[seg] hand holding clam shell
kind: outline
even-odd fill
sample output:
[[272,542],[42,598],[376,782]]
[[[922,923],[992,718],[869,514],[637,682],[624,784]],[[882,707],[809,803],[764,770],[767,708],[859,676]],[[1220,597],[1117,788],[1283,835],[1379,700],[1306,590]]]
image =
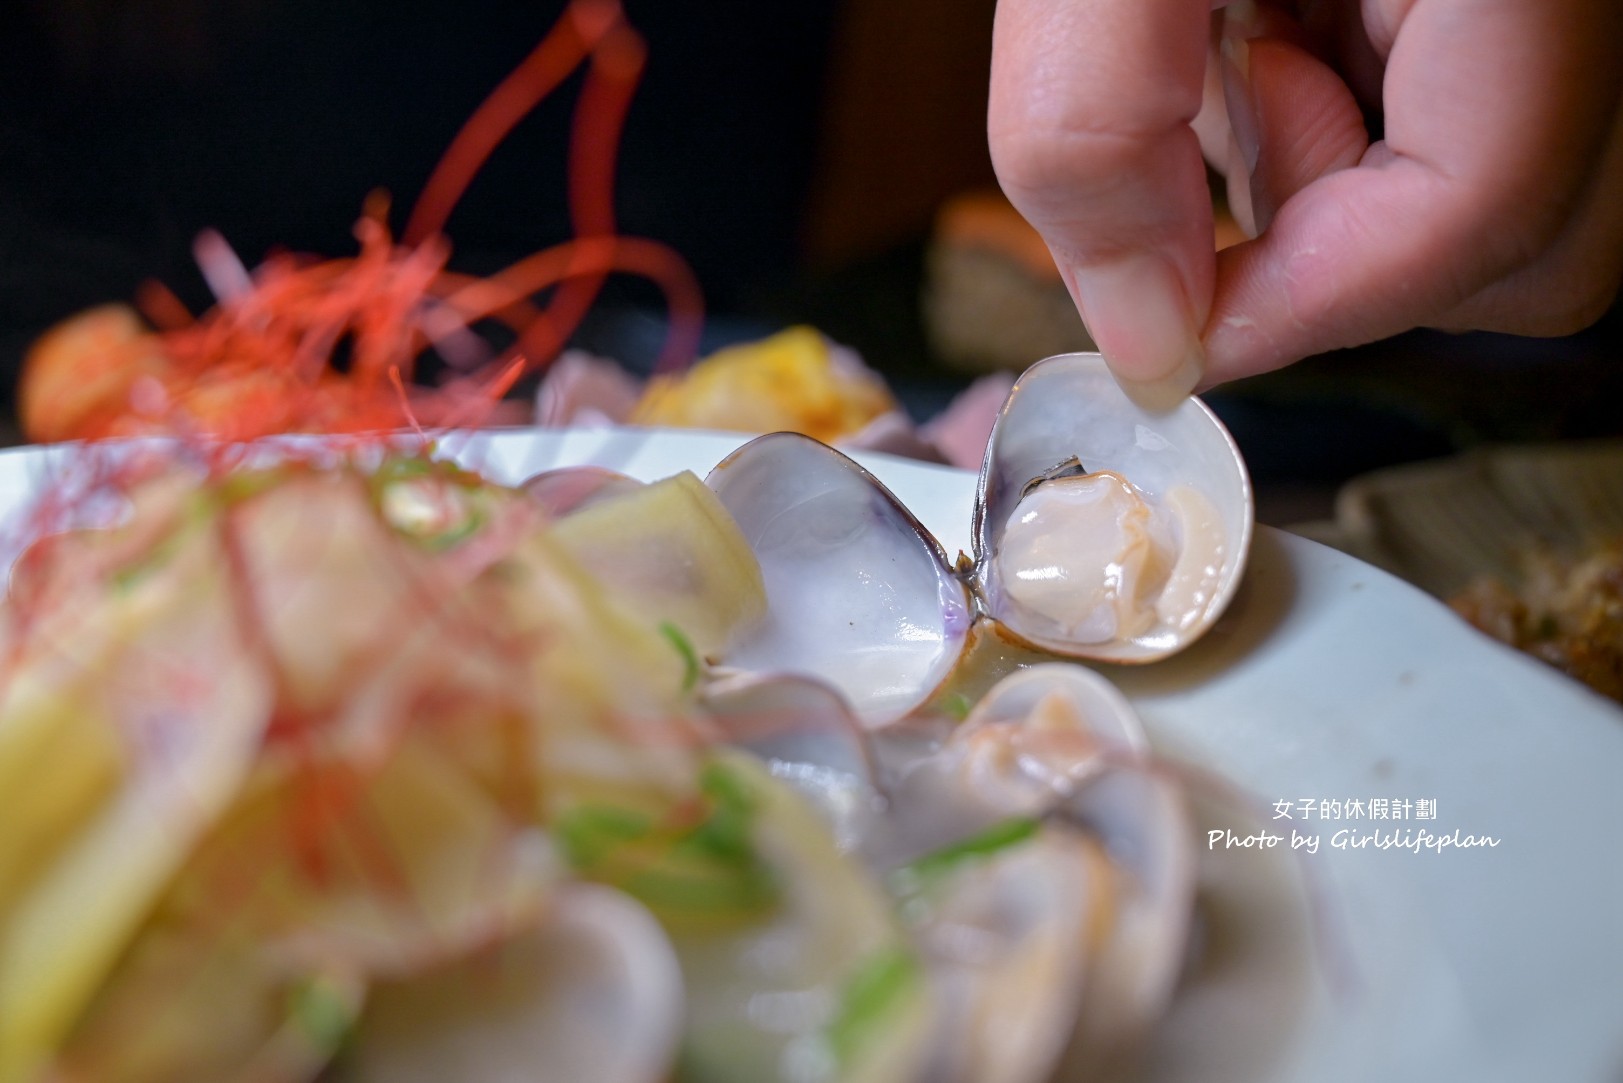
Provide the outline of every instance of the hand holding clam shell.
[[807,438],[785,433],[760,437],[720,464],[706,480],[738,523],[762,564],[769,612],[764,625],[723,659],[731,666],[757,671],[797,673],[829,682],[846,695],[869,726],[901,717],[925,701],[953,671],[978,621],[1013,639],[1061,656],[1127,663],[1151,662],[1185,649],[1213,625],[1232,598],[1242,577],[1254,522],[1253,496],[1242,458],[1229,433],[1205,406],[1193,398],[1166,412],[1146,411],[1122,391],[1097,353],[1051,357],[1029,368],[1012,389],[989,438],[974,510],[974,555],[951,563],[940,545],[879,481],[840,453]]

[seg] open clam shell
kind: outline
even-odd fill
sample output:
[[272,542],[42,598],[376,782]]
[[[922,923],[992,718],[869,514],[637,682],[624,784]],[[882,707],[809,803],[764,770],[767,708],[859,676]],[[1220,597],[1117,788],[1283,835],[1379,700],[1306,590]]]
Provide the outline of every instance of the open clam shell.
[[1078,831],[1047,825],[1026,842],[982,858],[965,859],[926,882],[902,907],[921,952],[939,1008],[930,1061],[922,1078],[937,1083],[1037,1083],[1054,1078],[1054,1067],[1070,1042],[1087,989],[1098,930],[1108,923],[1112,872],[1095,845]]
[[518,486],[551,517],[560,517],[621,493],[641,487],[643,483],[619,472],[591,465],[578,465],[547,470],[531,476]]
[[1171,1001],[1188,953],[1196,890],[1196,855],[1188,808],[1182,790],[1174,778],[1151,769],[1126,768],[1109,771],[1062,804],[1059,816],[1101,842],[1117,872],[1110,930],[1090,962],[1090,990],[1067,1056],[1065,1078],[1100,1078],[1107,1068],[1129,1060]]
[[869,832],[885,805],[866,734],[839,692],[818,681],[794,675],[741,673],[710,682],[700,693],[699,701],[728,743],[751,752],[765,762],[771,773],[795,789],[823,814],[842,853],[853,850]]
[[1065,1061],[1074,1069],[1060,1078],[1098,1078],[1101,1068],[1128,1060],[1171,998],[1185,959],[1195,892],[1195,855],[1188,810],[1176,777],[1151,761],[1146,733],[1134,709],[1104,677],[1078,664],[1057,663],[1034,666],[1006,677],[990,690],[941,750],[944,777],[957,805],[984,808],[995,814],[1045,817],[1048,831],[1068,826],[1100,847],[1112,870],[1108,925],[1090,949],[1086,963],[1089,987]]
[[683,979],[676,953],[656,919],[631,898],[608,887],[576,882],[559,891],[542,923],[494,945],[489,951],[413,979],[380,985],[372,991],[361,1040],[351,1058],[356,1080],[407,1083],[453,1080],[480,1083],[519,1079],[564,1082],[589,1078],[604,1083],[653,1083],[665,1079],[676,1052],[684,1011]]
[[1253,494],[1240,452],[1221,422],[1196,398],[1162,414],[1146,410],[1125,396],[1098,354],[1067,354],[1046,359],[1030,367],[1010,392],[989,440],[979,484],[974,529],[976,573],[986,609],[1009,632],[1033,645],[1063,655],[1126,663],[1148,662],[1176,653],[1204,634],[1231,601],[1242,575],[1254,523]]
[[947,740],[942,751],[943,768],[957,773],[960,803],[981,807],[1001,815],[1028,815],[1044,812],[1089,783],[1112,764],[1146,754],[1148,743],[1135,711],[1110,681],[1077,663],[1045,663],[1010,674],[992,687]]
[[1025,724],[1049,699],[1057,697],[1069,707],[1075,722],[1109,747],[1123,747],[1138,755],[1148,750],[1148,739],[1135,710],[1116,686],[1098,673],[1074,663],[1050,662],[1019,669],[998,681],[976,704],[959,731],[966,731],[978,726]]
[[825,681],[846,696],[865,725],[878,726],[903,716],[926,700],[950,673],[962,651],[972,616],[967,590],[955,576],[939,543],[875,477],[847,457],[811,438],[780,432],[751,441],[715,468],[705,480],[737,522],[761,564],[769,611],[763,622],[723,657],[727,665],[759,672],[795,673]]

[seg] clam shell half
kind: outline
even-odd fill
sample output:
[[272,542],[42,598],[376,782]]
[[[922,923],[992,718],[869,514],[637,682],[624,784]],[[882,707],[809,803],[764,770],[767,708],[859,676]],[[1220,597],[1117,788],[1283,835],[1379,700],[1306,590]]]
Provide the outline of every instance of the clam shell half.
[[951,672],[961,654],[972,619],[969,598],[940,545],[886,487],[853,460],[813,439],[792,433],[776,433],[751,441],[717,466],[705,480],[736,521],[760,562],[767,593],[768,617],[722,657],[725,665],[755,672],[796,674],[824,681],[844,694],[864,724],[872,728],[900,718],[924,702]]
[[1241,580],[1253,529],[1255,502],[1240,451],[1223,425],[1199,399],[1187,399],[1169,412],[1155,413],[1138,406],[1122,392],[1099,354],[1067,354],[1046,359],[1030,367],[1011,390],[990,436],[979,483],[974,526],[975,566],[985,608],[1009,632],[1032,645],[1067,656],[1126,663],[1151,662],[1182,650],[1208,630],[1230,602]]

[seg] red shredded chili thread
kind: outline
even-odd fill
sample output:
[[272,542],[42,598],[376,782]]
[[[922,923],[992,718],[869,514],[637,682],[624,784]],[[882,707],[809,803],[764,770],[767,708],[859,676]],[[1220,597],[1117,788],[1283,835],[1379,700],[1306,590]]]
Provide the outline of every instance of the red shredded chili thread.
[[[100,344],[90,358],[66,348],[33,350],[24,368],[23,426],[36,439],[98,438],[150,433],[239,441],[280,432],[352,433],[479,426],[503,419],[501,400],[523,377],[541,370],[558,355],[613,273],[651,279],[665,294],[670,324],[655,370],[668,373],[693,359],[704,311],[698,284],[678,254],[655,241],[619,235],[614,208],[614,177],[620,138],[645,61],[645,47],[616,0],[576,0],[538,46],[502,81],[459,131],[425,185],[398,243],[389,232],[387,195],[369,195],[354,231],[360,250],[351,258],[325,259],[275,252],[250,272],[219,234],[206,230],[195,243],[196,258],[219,301],[196,319],[167,287],[151,282],[138,290],[137,305],[156,330],[129,343]],[[450,271],[446,223],[483,164],[526,114],[584,64],[584,73],[573,113],[567,171],[571,237],[483,280]],[[430,349],[442,357],[452,375],[441,387],[414,384],[416,363]],[[500,354],[478,331],[486,322],[507,327],[514,343]],[[99,399],[83,389],[97,378],[123,371]],[[347,350],[349,370],[340,373],[334,359]]]

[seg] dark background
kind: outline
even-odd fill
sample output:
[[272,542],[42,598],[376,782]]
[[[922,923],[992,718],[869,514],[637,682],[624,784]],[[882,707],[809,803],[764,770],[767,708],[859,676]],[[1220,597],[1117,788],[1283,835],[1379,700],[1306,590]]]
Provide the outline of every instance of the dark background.
[[[0,36],[0,194],[0,319],[8,332],[32,333],[44,322],[99,300],[128,297],[141,278],[159,276],[196,304],[207,300],[189,254],[191,239],[205,225],[219,229],[251,266],[276,244],[335,256],[354,250],[350,230],[368,190],[381,187],[395,194],[397,228],[436,160],[480,100],[538,43],[564,6],[561,2],[444,4],[327,0],[160,0],[139,6],[111,0],[25,0]],[[623,140],[618,203],[624,229],[667,241],[689,258],[719,310],[747,308],[797,266],[801,212],[811,175],[834,15],[831,4],[680,3],[631,0],[629,14],[651,43],[647,72]],[[564,197],[565,139],[577,78],[541,106],[499,149],[449,223],[459,268],[488,269],[568,236]]]
[[[143,278],[161,278],[198,311],[209,301],[189,251],[199,229],[217,227],[251,266],[276,245],[337,256],[354,250],[350,229],[370,189],[393,192],[397,228],[441,151],[482,98],[540,39],[564,6],[558,0],[449,4],[368,0],[8,0],[0,20],[0,416],[9,421],[15,372],[26,343],[51,322],[92,303],[129,299]],[[864,352],[920,415],[936,410],[966,379],[939,366],[919,317],[925,243],[934,209],[951,194],[992,182],[983,129],[992,0],[815,0],[790,4],[707,0],[626,0],[628,15],[649,42],[649,64],[622,143],[618,203],[622,230],[669,242],[695,266],[711,308],[710,345],[806,320]],[[1616,310],[1595,329],[1561,341],[1415,333],[1384,344],[1331,354],[1209,396],[1245,447],[1271,522],[1324,513],[1337,483],[1364,470],[1485,442],[1623,434],[1620,320]],[[565,237],[564,145],[574,80],[508,137],[448,223],[456,269],[482,273]],[[655,337],[647,292],[617,279],[582,332],[584,344],[633,361]]]

